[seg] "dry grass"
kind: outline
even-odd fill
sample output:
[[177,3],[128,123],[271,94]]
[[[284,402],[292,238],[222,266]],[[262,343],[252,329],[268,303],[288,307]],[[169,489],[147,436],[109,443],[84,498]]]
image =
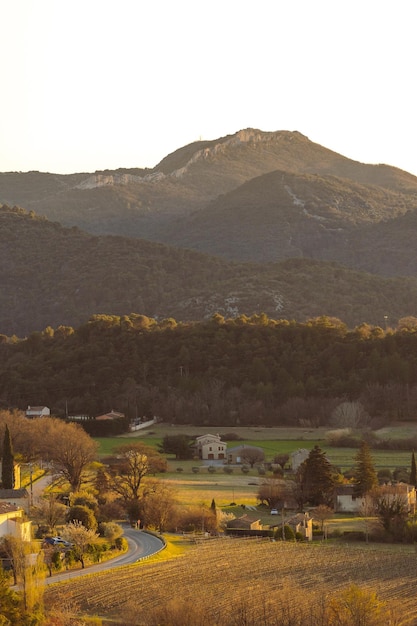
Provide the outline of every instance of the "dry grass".
[[[207,623],[233,624],[239,606],[255,616],[247,624],[256,624],[256,612],[262,607],[265,625],[276,621],[268,621],[268,615],[276,617],[285,589],[290,589],[292,598],[297,598],[298,607],[336,594],[353,582],[361,588],[376,590],[380,599],[392,606],[398,600],[401,604],[402,624],[417,624],[417,605],[415,601],[415,579],[417,560],[414,549],[405,547],[392,550],[369,546],[284,543],[264,540],[223,538],[203,541],[175,559],[150,564],[142,563],[101,574],[51,586],[46,592],[46,599],[69,592],[84,612],[114,618],[114,623],[138,626],[151,624],[154,613],[173,602],[180,603],[183,607],[195,605],[196,601],[203,614],[211,617]],[[218,621],[220,614],[223,621]]]

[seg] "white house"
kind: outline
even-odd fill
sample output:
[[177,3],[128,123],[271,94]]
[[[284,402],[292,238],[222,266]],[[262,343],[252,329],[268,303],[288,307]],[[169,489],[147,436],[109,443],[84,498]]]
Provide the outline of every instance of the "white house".
[[50,416],[50,410],[48,407],[44,406],[28,406],[27,410],[26,410],[25,414],[27,418],[33,418]]
[[292,470],[292,471],[296,471],[301,465],[308,457],[309,455],[309,451],[305,449],[299,449],[290,454],[290,466]]
[[221,441],[220,435],[207,434],[197,437],[195,445],[198,457],[203,460],[223,460],[226,458],[227,444]]
[[18,508],[16,505],[4,502],[0,502],[0,537],[8,535],[21,539],[24,541],[31,541],[31,522],[24,519],[24,512],[22,508]]

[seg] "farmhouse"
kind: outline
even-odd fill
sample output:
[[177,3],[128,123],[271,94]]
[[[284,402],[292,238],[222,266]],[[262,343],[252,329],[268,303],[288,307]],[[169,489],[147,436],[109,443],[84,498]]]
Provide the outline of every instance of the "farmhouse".
[[226,457],[227,444],[220,439],[220,435],[206,434],[208,435],[203,435],[196,438],[195,448],[199,458],[203,460],[224,460]]

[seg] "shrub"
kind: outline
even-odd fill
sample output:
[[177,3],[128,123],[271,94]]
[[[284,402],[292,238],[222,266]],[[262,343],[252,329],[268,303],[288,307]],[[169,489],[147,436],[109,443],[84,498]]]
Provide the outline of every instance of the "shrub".
[[82,525],[89,529],[93,530],[97,530],[97,522],[96,518],[92,509],[87,506],[83,505],[75,505],[70,508],[67,517],[67,522],[78,521],[82,523]]
[[241,469],[242,473],[243,473],[247,474],[249,471],[249,467],[246,465],[242,465]]
[[122,537],[117,537],[115,540],[115,545],[116,549],[123,551],[126,551],[128,548],[128,543],[125,537],[121,536]]
[[381,483],[390,482],[392,479],[392,473],[390,469],[386,468],[382,469],[377,472],[378,481]]
[[184,471],[182,467],[178,467],[177,466],[176,471],[180,473]]
[[233,468],[228,465],[227,465],[223,467],[223,471],[227,474],[232,474],[233,472]]
[[225,441],[238,441],[243,439],[236,433],[230,432],[231,433],[226,433],[221,436],[222,440]]
[[[286,524],[285,526],[284,524],[284,537],[286,541],[294,541],[296,540],[296,536],[294,531],[292,527]],[[283,539],[282,532],[282,528],[280,525],[275,531],[275,538],[281,540]]]
[[200,469],[199,467],[192,467],[192,472],[195,473],[199,473]]
[[217,472],[216,471],[216,467],[212,465],[211,464],[208,468],[208,472],[213,473]]

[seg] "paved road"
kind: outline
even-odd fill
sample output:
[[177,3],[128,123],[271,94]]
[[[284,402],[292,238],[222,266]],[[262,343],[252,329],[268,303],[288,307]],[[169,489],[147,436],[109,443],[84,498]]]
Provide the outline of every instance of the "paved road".
[[55,574],[51,577],[46,578],[45,583],[50,584],[81,576],[108,570],[126,565],[132,564],[146,557],[156,553],[162,549],[164,545],[162,539],[142,531],[130,528],[126,525],[124,528],[124,536],[128,542],[128,551],[122,555],[105,562],[89,566],[84,569],[66,571]]

